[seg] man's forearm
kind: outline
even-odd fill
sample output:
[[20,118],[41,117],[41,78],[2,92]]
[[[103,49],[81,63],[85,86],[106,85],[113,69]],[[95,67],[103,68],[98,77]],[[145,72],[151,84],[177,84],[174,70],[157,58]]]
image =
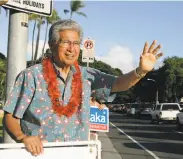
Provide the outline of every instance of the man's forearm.
[[13,135],[16,139],[17,140],[21,140],[26,136],[22,131],[19,123],[19,119],[14,118],[12,115],[13,114],[5,114],[5,121],[6,127]]
[[122,75],[117,78],[116,79],[114,82],[111,92],[118,92],[127,90],[131,87],[135,85],[135,84],[142,78],[138,77],[137,72],[138,74],[138,69],[136,74],[134,70],[126,74]]

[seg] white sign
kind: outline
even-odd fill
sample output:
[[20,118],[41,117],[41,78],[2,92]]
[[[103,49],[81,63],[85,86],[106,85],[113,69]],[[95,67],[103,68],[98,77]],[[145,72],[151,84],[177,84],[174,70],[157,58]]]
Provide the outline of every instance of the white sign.
[[45,16],[50,16],[52,13],[53,3],[52,5],[52,0],[10,0],[4,5],[3,5],[4,7],[12,9],[17,10],[24,12],[37,14]]
[[88,39],[84,41],[84,44],[82,54],[82,62],[88,62],[93,63],[94,61],[94,51],[95,41],[93,40]]
[[15,158],[22,159],[101,159],[101,143],[98,139],[97,141],[86,141],[72,142],[68,142],[44,143],[44,152],[38,156],[34,157],[36,156],[31,155],[31,153],[27,152],[23,144],[16,143],[14,144],[0,144],[0,159],[11,159]]

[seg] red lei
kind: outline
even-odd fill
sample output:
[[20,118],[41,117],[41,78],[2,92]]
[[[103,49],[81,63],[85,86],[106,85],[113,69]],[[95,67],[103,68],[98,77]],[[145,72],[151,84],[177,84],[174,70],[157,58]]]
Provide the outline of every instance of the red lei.
[[82,87],[81,72],[78,64],[77,61],[74,65],[76,69],[76,73],[74,74],[73,75],[71,91],[72,91],[71,97],[67,105],[64,106],[63,103],[60,102],[59,99],[61,97],[61,93],[59,90],[59,85],[57,79],[57,75],[52,62],[50,58],[45,58],[42,63],[43,65],[43,75],[45,80],[48,85],[48,94],[50,97],[52,104],[52,109],[60,116],[64,115],[68,117],[70,117],[77,111],[79,106],[81,105],[82,97]]

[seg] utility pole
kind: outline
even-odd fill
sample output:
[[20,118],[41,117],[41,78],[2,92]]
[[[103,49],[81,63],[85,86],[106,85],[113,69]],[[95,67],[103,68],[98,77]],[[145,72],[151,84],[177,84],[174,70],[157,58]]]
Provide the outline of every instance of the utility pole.
[[[8,45],[7,62],[7,66],[6,85],[6,99],[14,85],[15,81],[16,78],[19,73],[26,68],[26,58],[28,39],[28,14],[26,13],[10,9],[9,23],[8,40]],[[4,129],[4,134],[3,132],[4,138],[4,143],[11,143],[15,141],[8,135],[8,134]]]
[[152,81],[156,83],[156,103],[155,101],[156,105],[160,103],[159,102],[158,95],[159,97],[158,92],[158,86],[157,81],[153,79],[147,78],[147,80]]
[[156,91],[156,105],[159,104],[158,93],[158,86],[156,81],[157,88]]

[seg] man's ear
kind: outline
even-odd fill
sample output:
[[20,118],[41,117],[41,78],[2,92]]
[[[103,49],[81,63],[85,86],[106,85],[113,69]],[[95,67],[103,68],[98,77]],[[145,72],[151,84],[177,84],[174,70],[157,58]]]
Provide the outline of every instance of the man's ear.
[[8,1],[9,0],[0,0],[0,6],[6,4]]
[[48,42],[49,47],[52,52],[54,49],[54,44],[50,42]]
[[51,49],[53,44],[50,42],[48,42],[49,48]]
[[57,45],[55,43],[49,42],[48,43],[49,47],[53,55],[55,51],[56,53],[57,47],[56,49]]

